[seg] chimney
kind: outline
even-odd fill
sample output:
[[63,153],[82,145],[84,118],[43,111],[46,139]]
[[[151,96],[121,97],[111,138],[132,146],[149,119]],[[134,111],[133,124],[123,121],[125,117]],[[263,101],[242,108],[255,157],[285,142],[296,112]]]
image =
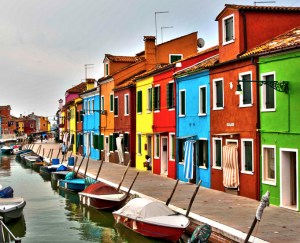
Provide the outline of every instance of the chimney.
[[34,112],[32,112],[32,115],[34,115]]
[[22,115],[22,114],[20,114],[20,118],[24,117]]
[[147,71],[148,70],[154,67],[155,67],[156,63],[156,52],[155,39],[157,39],[153,36],[144,36],[145,48],[146,67]]
[[63,105],[63,100],[61,98],[59,101],[59,109],[62,109]]
[[87,90],[89,90],[95,87],[95,79],[86,79],[87,86]]

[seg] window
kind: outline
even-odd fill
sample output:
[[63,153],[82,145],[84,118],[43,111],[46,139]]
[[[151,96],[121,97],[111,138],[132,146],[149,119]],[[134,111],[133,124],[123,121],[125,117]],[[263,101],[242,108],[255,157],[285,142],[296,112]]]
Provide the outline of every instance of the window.
[[267,146],[263,145],[262,148],[263,176],[263,183],[266,184],[276,185],[276,146]]
[[154,155],[155,153],[155,158],[159,158],[159,154],[161,153],[159,153],[160,149],[159,151],[160,145],[160,136],[161,135],[157,134],[155,136],[155,151]]
[[242,147],[241,146],[242,162],[242,172],[248,173],[247,172],[252,174],[254,169],[253,166],[253,139],[241,139]]
[[225,45],[234,42],[234,15],[232,14],[223,19],[223,45]]
[[153,88],[149,87],[147,89],[147,109],[148,111],[152,111],[152,89]]
[[186,91],[184,90],[180,90],[179,101],[179,116],[185,116],[186,112],[186,93],[185,95]]
[[213,138],[213,167],[216,168],[221,169],[222,165],[222,139],[220,138]]
[[207,97],[206,90],[206,86],[200,86],[199,89],[199,116],[203,116],[206,115],[206,95]]
[[142,90],[139,90],[137,93],[137,113],[140,113],[138,114],[142,113]]
[[88,114],[90,114],[90,100],[88,100]]
[[197,150],[197,166],[202,167],[208,168],[208,140],[200,140],[196,142]]
[[45,124],[43,124],[43,127],[45,127]]
[[114,116],[117,117],[118,115],[118,97],[115,97],[114,100]]
[[243,81],[245,81],[240,83],[241,84],[243,93],[241,94],[240,95],[240,107],[247,107],[252,106],[252,83],[250,82],[252,79],[252,72],[245,72],[247,73],[242,73],[239,75],[239,79]]
[[129,138],[129,133],[124,133],[124,152],[129,152],[129,147],[130,143]]
[[113,151],[117,151],[117,147],[116,138],[119,137],[119,133],[113,133],[113,146],[112,144]]
[[214,110],[223,109],[224,107],[223,84],[223,79],[215,79],[217,80],[213,80],[213,108]]
[[172,63],[182,59],[183,57],[183,55],[181,54],[171,54],[169,55],[170,59],[170,63]]
[[33,124],[30,124],[30,128],[33,128]]
[[110,135],[109,138],[109,151],[112,152],[113,152],[113,135]]
[[114,106],[113,102],[114,100],[114,96],[111,92],[110,97],[110,112],[113,112]]
[[99,150],[104,150],[104,136],[102,133],[100,136],[99,134],[99,139],[98,143],[99,147]]
[[174,93],[175,93],[174,86],[175,88],[174,82],[170,82],[172,83],[167,83],[167,107],[168,109],[172,109],[175,108],[175,104]]
[[94,99],[92,99],[91,104],[91,114],[95,113],[94,112]]
[[124,108],[125,116],[128,115],[129,115],[129,94],[125,94],[124,97],[125,101],[124,102],[125,107]]
[[[270,86],[266,84],[263,84],[261,88],[261,93],[262,101],[261,99],[262,107],[262,111],[275,111],[276,105],[276,93],[275,89]],[[261,79],[261,80],[268,81],[275,81],[275,72],[270,72],[272,73],[268,73],[262,74]]]
[[92,137],[93,141],[93,145],[94,149],[99,150],[99,135],[97,134],[93,134]]
[[159,111],[160,109],[160,86],[155,86],[153,90],[153,110],[155,111]]
[[141,155],[142,154],[141,149],[141,145],[142,147],[141,143],[142,143],[141,139],[141,135],[139,132],[138,137],[138,154]]
[[106,63],[105,66],[106,76],[109,75],[108,72],[108,63]]
[[177,140],[178,142],[178,162],[180,163],[184,163],[184,144],[185,140],[183,139],[179,139]]
[[170,160],[175,160],[175,134],[170,134],[170,137],[169,142],[170,142],[169,147],[170,149],[169,148],[170,153],[169,158],[170,156]]
[[94,148],[94,133],[92,130],[91,135],[91,148]]
[[83,119],[83,115],[84,111],[81,110],[80,113],[80,120],[82,123]]
[[101,109],[103,112],[104,108],[104,96],[101,96]]
[[84,104],[84,114],[87,115],[87,101],[85,101]]

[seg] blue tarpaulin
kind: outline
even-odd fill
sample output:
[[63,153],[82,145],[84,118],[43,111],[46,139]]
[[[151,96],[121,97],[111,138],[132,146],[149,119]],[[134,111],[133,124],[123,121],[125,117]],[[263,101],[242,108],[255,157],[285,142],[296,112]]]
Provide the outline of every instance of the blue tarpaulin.
[[56,171],[67,171],[67,167],[63,165],[60,165],[57,169]]

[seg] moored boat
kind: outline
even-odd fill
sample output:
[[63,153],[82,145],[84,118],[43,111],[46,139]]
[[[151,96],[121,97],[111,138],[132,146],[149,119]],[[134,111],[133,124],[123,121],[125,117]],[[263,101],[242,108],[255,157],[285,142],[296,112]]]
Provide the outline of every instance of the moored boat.
[[67,171],[54,171],[56,172],[52,172],[51,175],[51,179],[56,180],[64,180],[66,175],[71,172]]
[[85,188],[85,179],[74,179],[72,180],[58,180],[58,186],[61,188],[73,191],[80,192],[84,190]]
[[57,165],[45,166],[41,166],[40,169],[40,173],[51,174],[53,172],[55,172],[60,165],[61,164],[55,164]]
[[37,162],[37,159],[39,159],[39,156],[26,156],[25,159],[27,165],[31,165],[36,162]]
[[13,149],[12,148],[7,146],[3,146],[2,148],[1,146],[1,152],[6,154],[10,154],[11,153]]
[[0,216],[4,217],[3,218],[4,222],[6,222],[12,219],[18,218],[22,216],[24,207],[25,207],[26,203],[23,198],[19,197],[14,197],[16,198],[0,198]]

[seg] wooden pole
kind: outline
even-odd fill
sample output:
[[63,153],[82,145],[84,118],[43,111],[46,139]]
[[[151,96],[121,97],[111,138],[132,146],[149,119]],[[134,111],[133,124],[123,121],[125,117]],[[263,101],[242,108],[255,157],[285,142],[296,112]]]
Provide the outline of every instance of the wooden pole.
[[250,229],[244,242],[244,243],[248,243],[249,238],[250,238],[253,231],[257,222],[257,219],[255,215],[255,218]]
[[166,204],[168,206],[173,196],[178,184],[179,180],[178,178],[173,189],[170,196],[167,201]]
[[96,182],[97,180],[99,175],[103,164],[103,160],[102,160],[100,165],[98,171],[96,178]]
[[50,156],[50,161],[49,161],[51,165],[52,163],[52,161],[53,149],[50,149],[50,153],[51,151]]
[[186,213],[186,217],[188,217],[190,211],[194,200],[201,184],[202,180],[200,180],[197,187],[196,188],[194,193],[191,199]]
[[82,164],[85,157],[85,153],[82,157],[82,160],[79,166],[77,171],[74,175],[74,179],[75,177],[75,175],[76,177]]
[[130,195],[130,192],[139,174],[139,173],[138,171],[128,191],[126,197],[127,199]]
[[76,157],[73,168],[73,173],[75,170],[75,168],[77,163],[78,157]]
[[50,156],[51,150],[50,148],[47,158],[51,158],[48,156]]
[[59,149],[56,159],[58,159],[60,152],[61,148],[59,148]]
[[43,158],[44,156],[44,152],[45,148],[43,148]]
[[117,189],[119,191],[120,188],[126,175],[130,165],[131,163],[131,159],[128,163],[127,167],[125,171],[121,180]]
[[85,179],[86,177],[86,175],[89,162],[90,156],[90,154],[89,154],[86,166],[84,176]]

